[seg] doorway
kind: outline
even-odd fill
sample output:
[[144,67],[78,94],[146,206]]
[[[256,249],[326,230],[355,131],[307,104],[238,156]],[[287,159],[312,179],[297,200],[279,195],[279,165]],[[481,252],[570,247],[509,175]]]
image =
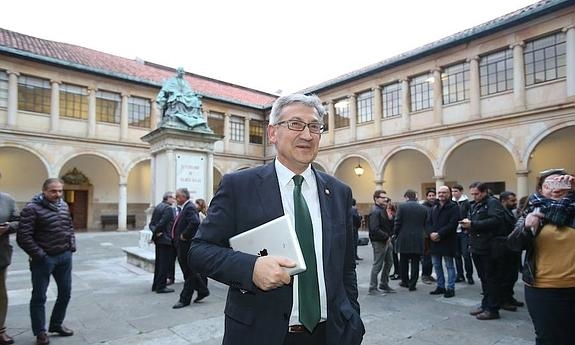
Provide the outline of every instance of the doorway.
[[88,219],[89,190],[69,189],[64,189],[64,200],[68,203],[73,223],[74,228],[77,232],[79,230],[84,231],[87,229]]

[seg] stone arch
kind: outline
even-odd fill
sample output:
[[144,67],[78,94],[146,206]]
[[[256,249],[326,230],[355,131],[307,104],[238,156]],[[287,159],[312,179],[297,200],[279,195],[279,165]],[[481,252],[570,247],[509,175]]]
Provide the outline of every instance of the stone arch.
[[87,155],[93,155],[101,158],[111,164],[117,174],[119,178],[123,176],[126,176],[118,164],[110,157],[100,152],[94,151],[83,151],[81,152],[76,152],[70,155],[59,160],[57,165],[58,167],[58,172],[60,173],[63,166],[68,162],[77,157]]
[[535,135],[530,141],[527,145],[521,157],[521,164],[522,162],[521,169],[524,170],[528,170],[529,160],[530,156],[538,145],[546,138],[551,134],[562,129],[570,127],[575,126],[575,120],[562,123],[546,128]]
[[396,154],[402,151],[410,150],[414,150],[419,152],[425,156],[428,159],[432,166],[435,174],[437,174],[438,171],[436,159],[433,154],[424,148],[420,146],[416,145],[401,145],[403,146],[398,146],[394,148],[385,155],[382,159],[378,168],[378,173],[383,175],[386,166],[391,158]]
[[342,157],[335,163],[333,171],[334,174],[340,167],[344,162],[350,159],[357,158],[361,159],[366,162],[367,162],[367,167],[369,167],[372,171],[377,172],[375,171],[373,163],[366,155],[357,153],[353,153]]
[[20,144],[14,144],[7,143],[0,145],[0,148],[11,148],[20,149],[32,154],[41,162],[46,170],[47,174],[49,177],[53,177],[55,172],[53,172],[49,163],[39,151],[32,147]]
[[469,136],[463,137],[457,140],[440,158],[437,165],[437,170],[436,174],[439,176],[445,175],[445,169],[447,162],[449,158],[455,150],[459,148],[466,143],[473,141],[480,140],[485,140],[493,142],[499,145],[505,149],[513,159],[514,163],[516,169],[520,169],[521,164],[520,157],[520,153],[510,141],[498,135],[488,134],[476,134]]

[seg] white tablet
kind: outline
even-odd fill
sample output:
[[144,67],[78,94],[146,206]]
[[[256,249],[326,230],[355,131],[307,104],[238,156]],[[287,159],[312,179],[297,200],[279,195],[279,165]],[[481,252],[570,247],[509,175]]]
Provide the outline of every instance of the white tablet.
[[305,262],[301,250],[295,230],[290,219],[286,214],[280,217],[247,231],[237,235],[229,239],[230,245],[234,250],[250,254],[261,256],[269,255],[286,257],[296,262],[296,268],[285,268],[291,276],[302,272],[306,270]]

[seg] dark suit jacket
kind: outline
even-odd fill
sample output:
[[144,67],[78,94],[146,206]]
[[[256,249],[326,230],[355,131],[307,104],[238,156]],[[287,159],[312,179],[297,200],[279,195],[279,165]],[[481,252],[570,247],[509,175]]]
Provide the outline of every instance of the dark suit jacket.
[[[252,281],[253,269],[257,256],[234,251],[229,246],[229,238],[274,219],[284,214],[275,166],[271,164],[224,175],[219,188],[211,202],[207,217],[202,223],[189,252],[189,264],[195,269],[217,280],[230,286],[225,311],[225,332],[223,344],[282,345],[287,332],[289,318],[291,314],[293,289],[292,285],[265,292],[257,288]],[[328,306],[327,331],[327,344],[350,345],[360,344],[365,330],[360,318],[355,263],[355,248],[352,219],[352,194],[350,188],[331,176],[314,170],[317,182],[322,221],[324,271]]]
[[199,214],[195,205],[193,201],[189,200],[183,207],[178,215],[174,221],[175,223],[175,236],[174,240],[177,242],[181,241],[180,236],[182,236],[188,241],[192,239],[196,234],[198,227],[200,223]]
[[171,230],[174,218],[174,210],[171,205],[165,202],[160,202],[154,209],[150,223],[149,227],[153,234],[152,238],[156,244],[172,245]]
[[396,246],[397,253],[410,254],[418,254],[423,255],[424,249],[425,226],[428,212],[428,208],[420,204],[415,200],[409,200],[399,205],[396,213],[394,230],[397,237]]

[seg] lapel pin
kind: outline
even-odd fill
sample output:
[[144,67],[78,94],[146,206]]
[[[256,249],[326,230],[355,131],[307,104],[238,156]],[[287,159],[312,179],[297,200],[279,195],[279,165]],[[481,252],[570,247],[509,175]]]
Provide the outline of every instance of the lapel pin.
[[325,194],[327,195],[331,194],[330,193],[329,189],[325,189]]

